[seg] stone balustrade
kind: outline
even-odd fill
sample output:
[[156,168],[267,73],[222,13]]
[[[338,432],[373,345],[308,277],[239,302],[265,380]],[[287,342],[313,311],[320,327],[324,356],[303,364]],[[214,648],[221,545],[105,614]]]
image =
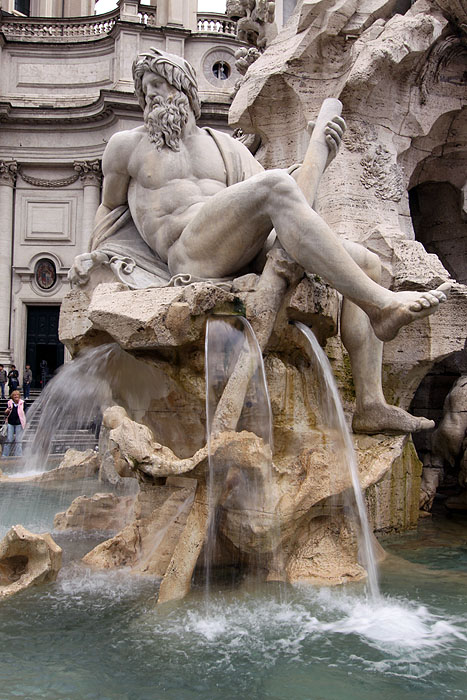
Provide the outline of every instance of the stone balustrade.
[[147,6],[142,6],[140,5],[139,9],[138,16],[140,20],[140,23],[150,27],[157,27],[157,15],[156,8],[151,8]]
[[205,13],[197,13],[197,28],[198,32],[223,34],[231,36],[236,36],[236,22],[230,19],[225,15],[217,13]]
[[[104,15],[97,16],[61,19],[51,18],[0,16],[0,32],[8,39],[18,41],[39,42],[44,41],[49,42],[92,41],[103,37],[111,32],[121,15],[121,11],[117,9]],[[204,33],[212,33],[231,36],[236,36],[236,23],[222,13],[197,13],[197,32]],[[136,22],[151,27],[157,27],[157,8],[144,5],[139,5]]]
[[99,17],[57,19],[51,18],[3,17],[0,21],[0,30],[9,40],[39,42],[43,41],[52,42],[92,41],[110,33],[118,19],[118,10]]

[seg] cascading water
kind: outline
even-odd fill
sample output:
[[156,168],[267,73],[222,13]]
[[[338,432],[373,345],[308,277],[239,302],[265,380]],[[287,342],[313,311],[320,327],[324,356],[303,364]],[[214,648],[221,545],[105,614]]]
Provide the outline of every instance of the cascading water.
[[[209,467],[208,490],[210,513],[205,555],[206,587],[209,592],[213,561],[222,517],[230,517],[231,523],[236,522],[238,527],[228,529],[235,532],[230,548],[236,550],[239,558],[247,556],[249,573],[265,566],[263,552],[267,551],[268,579],[277,578],[277,560],[280,537],[277,517],[274,512],[271,471],[272,465],[272,414],[261,352],[253,330],[247,320],[239,316],[218,316],[208,319],[205,346],[207,439],[209,454]],[[224,430],[247,431],[259,437],[267,448],[268,460],[258,459],[257,469],[239,469],[233,457],[232,462],[219,462],[212,453],[212,440]],[[253,545],[253,532],[262,539],[261,554]]]
[[24,452],[23,471],[30,473],[40,473],[47,469],[48,456],[52,451],[53,443],[58,440],[70,442],[70,436],[77,430],[90,427],[101,413],[103,407],[110,404],[111,394],[108,378],[107,366],[115,350],[115,346],[108,345],[84,352],[72,361],[62,366],[55,376],[46,386],[27,414],[28,424],[25,435],[27,446]]
[[341,458],[344,466],[348,471],[357,509],[360,527],[359,548],[363,565],[367,572],[368,578],[368,586],[371,597],[375,600],[380,596],[379,592],[377,568],[372,543],[372,534],[370,529],[365,505],[359,481],[356,456],[353,444],[346,421],[335,379],[328,359],[312,331],[302,323],[298,321],[294,323],[307,340],[310,351],[310,358],[315,360],[316,371],[322,382],[323,388],[320,400],[324,420],[326,427],[334,431],[340,444]]
[[25,433],[25,441],[28,442],[28,431],[34,432],[28,446],[24,451],[23,465],[17,471],[32,473],[39,473],[47,469],[47,460],[54,442],[63,442],[61,435],[70,435],[78,428],[89,427],[108,405],[115,403],[125,408],[132,407],[133,414],[137,420],[145,413],[160,380],[151,366],[139,361],[124,351],[116,343],[108,343],[82,352],[70,362],[63,365],[46,387],[27,413],[28,426]]
[[[109,344],[84,351],[58,371],[26,414],[25,448],[21,459],[1,464],[8,481],[2,485],[2,506],[0,516],[0,536],[4,535],[11,525],[19,522],[36,533],[52,529],[54,516],[58,512],[66,510],[77,496],[91,496],[103,489],[103,484],[95,478],[59,480],[55,483],[40,484],[27,480],[58,466],[59,462],[52,456],[57,447],[61,452],[72,446],[82,430],[88,428],[102,416],[103,410],[115,400],[124,406],[126,401],[132,401],[134,405],[148,403],[152,388],[151,368],[142,370],[137,361],[115,344]],[[133,495],[138,489],[136,480],[126,479],[118,489],[120,495]],[[104,490],[112,492],[113,488],[106,482]],[[120,395],[121,390],[125,392],[125,400]]]

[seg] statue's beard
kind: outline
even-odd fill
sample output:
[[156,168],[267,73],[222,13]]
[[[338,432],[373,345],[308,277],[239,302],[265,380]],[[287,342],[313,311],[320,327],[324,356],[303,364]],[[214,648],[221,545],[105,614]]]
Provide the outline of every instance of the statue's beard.
[[174,96],[169,96],[166,100],[161,96],[155,96],[150,105],[147,106],[144,113],[144,121],[151,142],[155,144],[156,148],[160,151],[164,145],[174,151],[180,151],[180,142],[182,130],[188,119],[190,107],[188,98],[182,93],[178,93]]

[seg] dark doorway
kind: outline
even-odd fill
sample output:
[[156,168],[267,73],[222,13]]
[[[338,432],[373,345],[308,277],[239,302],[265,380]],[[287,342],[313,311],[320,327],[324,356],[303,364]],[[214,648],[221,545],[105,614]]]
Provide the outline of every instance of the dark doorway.
[[450,274],[459,282],[463,284],[467,284],[467,224],[463,210],[463,198],[461,190],[448,182],[423,182],[409,191],[410,210],[416,239],[423,244],[427,252],[436,254]]
[[28,306],[27,331],[26,364],[30,364],[33,374],[33,387],[41,388],[41,363],[47,362],[47,378],[51,377],[55,371],[64,361],[64,347],[58,337],[58,329],[60,306]]

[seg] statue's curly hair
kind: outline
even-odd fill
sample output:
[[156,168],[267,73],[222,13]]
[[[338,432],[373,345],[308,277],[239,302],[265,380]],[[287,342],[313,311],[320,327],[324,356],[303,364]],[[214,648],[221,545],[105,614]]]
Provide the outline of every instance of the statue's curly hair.
[[196,119],[200,116],[201,110],[195,71],[191,65],[181,57],[170,54],[158,49],[150,48],[149,50],[139,55],[133,64],[133,76],[135,88],[135,92],[139,103],[143,110],[145,109],[145,96],[142,87],[142,80],[145,73],[150,71],[164,78],[169,84],[185,94]]

